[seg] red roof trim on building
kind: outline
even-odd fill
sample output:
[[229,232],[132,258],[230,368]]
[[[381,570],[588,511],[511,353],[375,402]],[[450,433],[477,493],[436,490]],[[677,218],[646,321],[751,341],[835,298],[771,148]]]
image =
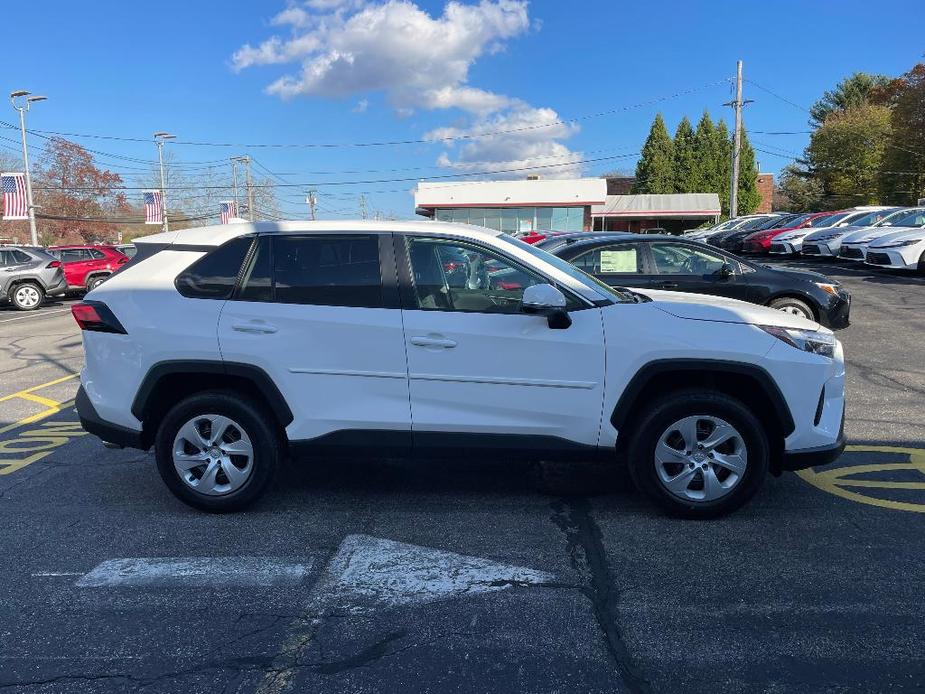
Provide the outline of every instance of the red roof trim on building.
[[603,205],[605,201],[566,201],[561,202],[528,202],[504,203],[418,203],[416,207],[431,208],[473,208],[477,207],[488,208],[535,207],[574,207],[594,205]]
[[721,210],[663,210],[661,211],[635,211],[596,213],[592,212],[592,216],[597,217],[618,217],[622,216],[641,217],[648,217],[664,215],[706,215],[711,216],[720,214]]

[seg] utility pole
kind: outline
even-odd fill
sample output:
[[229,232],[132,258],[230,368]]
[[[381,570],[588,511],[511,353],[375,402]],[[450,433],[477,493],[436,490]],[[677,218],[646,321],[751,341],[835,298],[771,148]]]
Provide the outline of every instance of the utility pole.
[[306,199],[306,203],[309,205],[310,209],[311,220],[314,221],[316,220],[316,212],[317,200],[316,191],[310,190]]
[[362,219],[367,220],[368,216],[367,202],[365,194],[361,194],[359,197],[359,205],[360,215]]
[[165,140],[174,139],[175,135],[169,133],[164,131],[158,131],[153,135],[158,151],[160,171],[161,204],[162,224],[162,231],[166,233],[169,230],[167,212],[166,191],[166,181],[163,154],[163,146]]
[[[248,154],[239,156],[231,157],[233,164],[240,163],[245,166],[245,181],[248,206],[248,216],[251,222],[256,221],[254,201],[254,193],[251,175],[251,159]],[[236,172],[233,171],[235,191],[237,191]],[[235,193],[236,198],[237,200],[237,193]]]
[[232,172],[233,186],[233,197],[235,205],[235,217],[238,213],[238,195],[237,172],[237,162],[235,158],[231,157]]
[[[10,93],[10,100],[13,108],[19,112],[22,147],[27,200],[27,213],[30,226],[31,244],[36,247],[38,243],[37,229],[35,219],[35,210],[31,182],[31,176],[28,158],[26,130],[25,123],[25,112],[30,110],[32,103],[47,100],[46,96],[36,96],[25,90],[18,90]],[[17,106],[16,99],[25,97],[21,106]]]
[[731,186],[729,204],[729,217],[737,217],[738,188],[740,165],[741,136],[742,124],[742,110],[744,105],[751,102],[742,100],[742,85],[743,63],[739,59],[737,66],[735,93],[735,100],[723,105],[729,105],[733,107],[735,112],[735,122]]

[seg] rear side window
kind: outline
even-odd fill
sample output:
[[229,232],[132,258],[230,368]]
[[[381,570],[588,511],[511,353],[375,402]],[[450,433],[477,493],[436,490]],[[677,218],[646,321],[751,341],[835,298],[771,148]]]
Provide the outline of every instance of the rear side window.
[[240,300],[334,306],[379,308],[383,305],[378,236],[350,234],[346,235],[278,236],[262,238],[238,295]]
[[89,249],[89,253],[92,259],[105,259],[106,255],[102,252],[96,249]]
[[252,243],[253,237],[237,237],[205,255],[177,277],[175,284],[178,291],[184,296],[192,298],[226,299],[231,296],[245,257]]
[[27,254],[21,251],[15,249],[10,252],[12,256],[13,263],[28,263],[32,261],[32,258]]

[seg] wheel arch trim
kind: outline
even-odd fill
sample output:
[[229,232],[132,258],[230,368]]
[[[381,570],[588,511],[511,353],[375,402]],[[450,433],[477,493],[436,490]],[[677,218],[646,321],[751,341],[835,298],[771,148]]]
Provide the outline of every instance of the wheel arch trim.
[[263,369],[254,365],[235,362],[226,362],[218,360],[171,360],[156,363],[148,371],[142,380],[131,405],[131,413],[140,421],[144,421],[145,416],[151,405],[151,399],[158,385],[165,377],[185,374],[200,375],[204,374],[234,376],[250,381],[263,394],[280,424],[285,427],[293,421],[294,417],[288,404],[274,381]]
[[628,383],[616,404],[610,418],[611,423],[618,433],[629,420],[639,396],[654,378],[672,372],[718,375],[733,374],[752,378],[759,383],[764,393],[772,401],[785,437],[795,430],[795,425],[791,411],[778,385],[767,371],[759,365],[727,360],[701,359],[663,359],[649,362],[642,366]]

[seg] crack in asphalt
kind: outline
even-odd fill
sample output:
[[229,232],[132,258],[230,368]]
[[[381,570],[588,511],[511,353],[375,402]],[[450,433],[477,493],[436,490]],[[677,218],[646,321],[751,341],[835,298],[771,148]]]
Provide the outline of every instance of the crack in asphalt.
[[591,601],[598,625],[603,634],[608,651],[614,661],[627,688],[635,694],[648,694],[651,690],[651,685],[631,655],[619,625],[619,593],[615,588],[603,545],[601,530],[591,515],[590,502],[584,498],[556,500],[552,505],[554,513],[551,519],[565,535],[571,564],[585,581],[582,592]]

